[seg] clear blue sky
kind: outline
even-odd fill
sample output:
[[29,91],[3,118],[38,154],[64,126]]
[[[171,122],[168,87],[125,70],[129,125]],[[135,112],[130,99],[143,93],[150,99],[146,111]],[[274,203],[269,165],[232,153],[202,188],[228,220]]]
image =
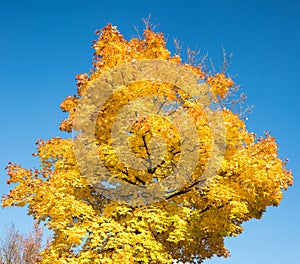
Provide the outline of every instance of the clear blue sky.
[[[174,37],[182,41],[185,47],[200,48],[204,52],[208,52],[216,65],[222,60],[221,47],[234,54],[229,72],[247,93],[249,103],[256,106],[247,123],[248,129],[262,136],[264,130],[270,130],[280,146],[280,156],[290,158],[288,167],[292,169],[295,177],[294,186],[284,194],[284,198],[279,208],[269,208],[261,221],[254,220],[244,224],[245,230],[241,236],[225,240],[233,256],[228,259],[213,259],[205,263],[258,264],[266,264],[299,263],[300,227],[300,192],[299,177],[300,145],[299,141],[300,121],[299,101],[300,91],[299,81],[300,71],[300,2],[296,0],[277,1],[232,1],[163,0],[115,1],[57,1],[24,1],[0,0],[0,85],[1,89],[0,104],[1,115],[0,160],[0,193],[7,193],[5,165],[11,160],[28,167],[37,165],[37,159],[30,156],[35,150],[34,142],[38,138],[48,139],[53,136],[67,136],[58,130],[59,123],[66,116],[59,110],[59,104],[66,96],[74,94],[76,88],[74,79],[75,73],[86,72],[91,66],[92,50],[90,46],[95,37],[94,31],[110,22],[116,25],[127,39],[135,35],[134,25],[143,28],[141,20],[151,14],[154,24],[159,24],[158,30],[164,32],[171,43]],[[4,228],[5,223],[15,222],[17,228],[24,232],[30,229],[32,223],[24,209],[0,209],[0,228]]]

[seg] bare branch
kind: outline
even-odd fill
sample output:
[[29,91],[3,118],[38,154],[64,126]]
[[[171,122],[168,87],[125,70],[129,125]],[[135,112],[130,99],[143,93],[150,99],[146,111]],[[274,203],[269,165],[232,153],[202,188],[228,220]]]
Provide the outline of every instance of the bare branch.
[[181,50],[182,50],[182,46],[179,41],[180,40],[178,40],[174,38],[175,51],[175,55],[180,56]]
[[142,20],[146,28],[146,29],[150,29],[155,30],[158,25],[159,27],[159,24],[155,24],[155,26],[151,21],[151,14],[149,14],[147,18],[142,18]]
[[223,62],[222,67],[222,73],[225,73],[228,69],[231,63],[231,60],[233,56],[233,53],[227,54],[227,53],[222,45]]

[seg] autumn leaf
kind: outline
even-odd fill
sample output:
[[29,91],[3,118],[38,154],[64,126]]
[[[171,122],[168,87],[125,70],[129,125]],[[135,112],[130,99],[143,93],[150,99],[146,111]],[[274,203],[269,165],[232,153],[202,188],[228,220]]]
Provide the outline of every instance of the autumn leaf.
[[[208,111],[184,90],[170,83],[139,80],[115,91],[98,110],[93,134],[97,157],[116,180],[138,188],[146,188],[152,184],[160,184],[178,168],[184,151],[184,147],[179,124],[183,127],[189,126],[181,116],[187,115],[196,130],[188,130],[185,140],[196,137],[199,151],[194,169],[188,180],[176,190],[163,198],[147,205],[128,203],[123,201],[110,199],[105,189],[97,189],[85,175],[84,168],[80,167],[80,158],[91,164],[94,158],[88,150],[89,142],[80,149],[80,157],[75,155],[76,138],[54,138],[37,142],[37,155],[40,160],[40,170],[26,169],[12,162],[7,166],[8,176],[7,184],[16,184],[2,200],[2,207],[15,206],[28,206],[28,214],[40,221],[44,221],[53,234],[51,244],[42,254],[42,263],[57,263],[58,258],[61,263],[171,263],[175,259],[184,263],[192,262],[196,258],[202,261],[215,255],[226,257],[230,255],[224,244],[224,237],[239,235],[243,231],[242,223],[253,218],[260,218],[268,206],[278,206],[282,198],[282,191],[292,184],[292,173],[285,168],[286,163],[278,157],[278,148],[274,138],[269,135],[259,138],[247,130],[244,122],[237,113],[225,109],[221,111],[224,128],[225,147],[221,162],[208,185],[202,186],[203,180],[202,176],[211,160],[216,134],[211,125],[211,120],[218,124],[214,107]],[[171,56],[162,33],[156,33],[147,26],[142,39],[133,38],[127,42],[115,26],[109,24],[97,32],[99,39],[94,42],[93,68],[90,72],[76,75],[77,85],[77,94],[66,98],[60,105],[62,111],[67,112],[68,116],[60,125],[61,131],[82,133],[90,130],[86,123],[77,118],[81,101],[105,74],[125,64],[136,65],[141,61],[154,60],[169,63],[188,71],[204,83],[201,87],[208,87],[211,92],[211,99],[216,100],[228,97],[235,83],[224,73],[210,74],[203,72],[202,67],[183,63],[179,56]],[[155,114],[144,116],[130,107],[126,108],[128,115],[125,120],[130,128],[124,135],[128,136],[127,146],[131,154],[121,159],[119,154],[124,150],[117,134],[116,141],[111,139],[112,131],[121,131],[125,125],[113,125],[121,111],[129,103],[150,95],[156,95],[159,112]],[[136,159],[142,159],[144,168],[138,170],[133,168]],[[145,111],[146,105],[139,103],[139,109]],[[152,145],[155,138],[161,138],[158,144]],[[87,98],[92,102],[96,102],[99,98]],[[100,172],[95,170],[95,180]],[[127,77],[119,75],[120,80]],[[194,157],[190,153],[190,161]],[[151,157],[157,155],[157,160]],[[114,144],[119,144],[117,149]]]

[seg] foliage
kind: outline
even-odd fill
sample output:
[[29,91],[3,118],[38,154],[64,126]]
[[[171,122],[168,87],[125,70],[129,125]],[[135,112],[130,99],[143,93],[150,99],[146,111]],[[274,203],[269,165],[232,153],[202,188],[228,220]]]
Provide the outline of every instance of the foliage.
[[[42,263],[51,263],[59,258],[61,263],[171,263],[174,259],[184,262],[200,262],[215,255],[227,257],[229,253],[224,245],[224,237],[237,236],[242,232],[242,223],[252,218],[260,218],[268,206],[278,206],[282,198],[282,191],[292,184],[292,174],[285,169],[285,162],[278,158],[276,140],[268,134],[260,138],[247,130],[244,121],[236,114],[224,107],[223,112],[226,129],[226,150],[222,164],[210,185],[205,190],[197,187],[208,160],[211,146],[208,122],[201,108],[196,105],[182,92],[162,83],[154,84],[143,82],[137,82],[115,93],[101,110],[97,121],[96,138],[99,155],[104,163],[117,177],[134,185],[149,185],[155,179],[159,181],[167,177],[179,160],[180,146],[178,142],[178,133],[165,120],[151,118],[140,120],[133,126],[129,139],[131,147],[137,156],[147,158],[150,139],[155,136],[163,137],[167,143],[167,153],[164,161],[157,166],[155,170],[141,171],[132,170],[119,162],[109,139],[113,120],[116,113],[106,109],[119,109],[128,102],[146,93],[162,93],[169,99],[183,103],[196,125],[200,140],[201,152],[197,166],[189,181],[177,192],[156,203],[145,206],[137,206],[107,199],[101,192],[94,189],[80,172],[74,153],[74,139],[55,138],[37,141],[37,152],[41,165],[41,169],[25,169],[16,164],[10,163],[7,168],[9,177],[8,184],[17,184],[2,201],[2,206],[28,206],[29,214],[40,221],[45,221],[49,229],[53,231],[53,239],[50,246],[42,254]],[[196,74],[202,80],[208,84],[220,100],[228,95],[235,83],[224,72],[209,74],[202,71],[201,65],[184,64],[178,55],[172,56],[167,49],[163,34],[153,32],[148,26],[144,31],[143,39],[133,38],[129,41],[125,40],[116,28],[109,24],[98,33],[100,37],[94,44],[95,53],[93,63],[94,68],[90,73],[77,75],[77,95],[65,99],[60,106],[63,111],[68,113],[68,118],[61,123],[60,129],[67,132],[72,131],[76,108],[82,96],[101,74],[119,65],[136,60],[153,59],[163,60],[182,65]]]

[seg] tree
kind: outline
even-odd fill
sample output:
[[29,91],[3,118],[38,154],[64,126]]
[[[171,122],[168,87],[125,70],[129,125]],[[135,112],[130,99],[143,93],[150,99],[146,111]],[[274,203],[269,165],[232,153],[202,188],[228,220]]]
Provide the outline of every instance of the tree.
[[22,246],[21,237],[22,237],[19,233],[14,227],[13,224],[11,227],[7,229],[5,236],[1,238],[0,255],[0,262],[1,264],[20,263],[21,259],[21,244]]
[[37,263],[40,259],[40,253],[42,249],[42,243],[43,231],[36,221],[34,224],[33,230],[26,235],[20,234],[18,230],[14,226],[13,224],[7,229],[5,234],[1,237],[0,242],[0,264],[32,264]]
[[[275,139],[268,134],[259,138],[247,130],[244,121],[222,103],[229,98],[234,88],[234,82],[223,72],[210,74],[203,71],[201,66],[183,63],[179,55],[171,56],[167,49],[163,34],[155,33],[148,25],[144,31],[143,39],[133,38],[129,41],[125,40],[116,28],[110,24],[97,32],[99,39],[92,44],[95,51],[91,73],[77,75],[77,95],[65,98],[60,107],[69,117],[61,123],[60,129],[67,132],[73,132],[74,138],[55,138],[37,141],[37,154],[41,165],[40,169],[25,169],[11,162],[7,167],[9,176],[8,183],[18,183],[2,201],[2,206],[28,206],[29,214],[39,221],[45,221],[48,227],[54,234],[50,247],[42,252],[42,263],[51,263],[57,259],[70,263],[170,263],[174,260],[199,263],[215,255],[226,257],[230,255],[224,245],[224,237],[239,235],[242,231],[242,223],[252,218],[260,218],[268,206],[278,206],[282,197],[282,191],[292,184],[292,173],[285,169],[286,162],[279,159]],[[188,88],[195,84],[197,96],[190,95]],[[109,92],[105,89],[114,85],[118,87]],[[156,107],[148,108],[149,101]]]

